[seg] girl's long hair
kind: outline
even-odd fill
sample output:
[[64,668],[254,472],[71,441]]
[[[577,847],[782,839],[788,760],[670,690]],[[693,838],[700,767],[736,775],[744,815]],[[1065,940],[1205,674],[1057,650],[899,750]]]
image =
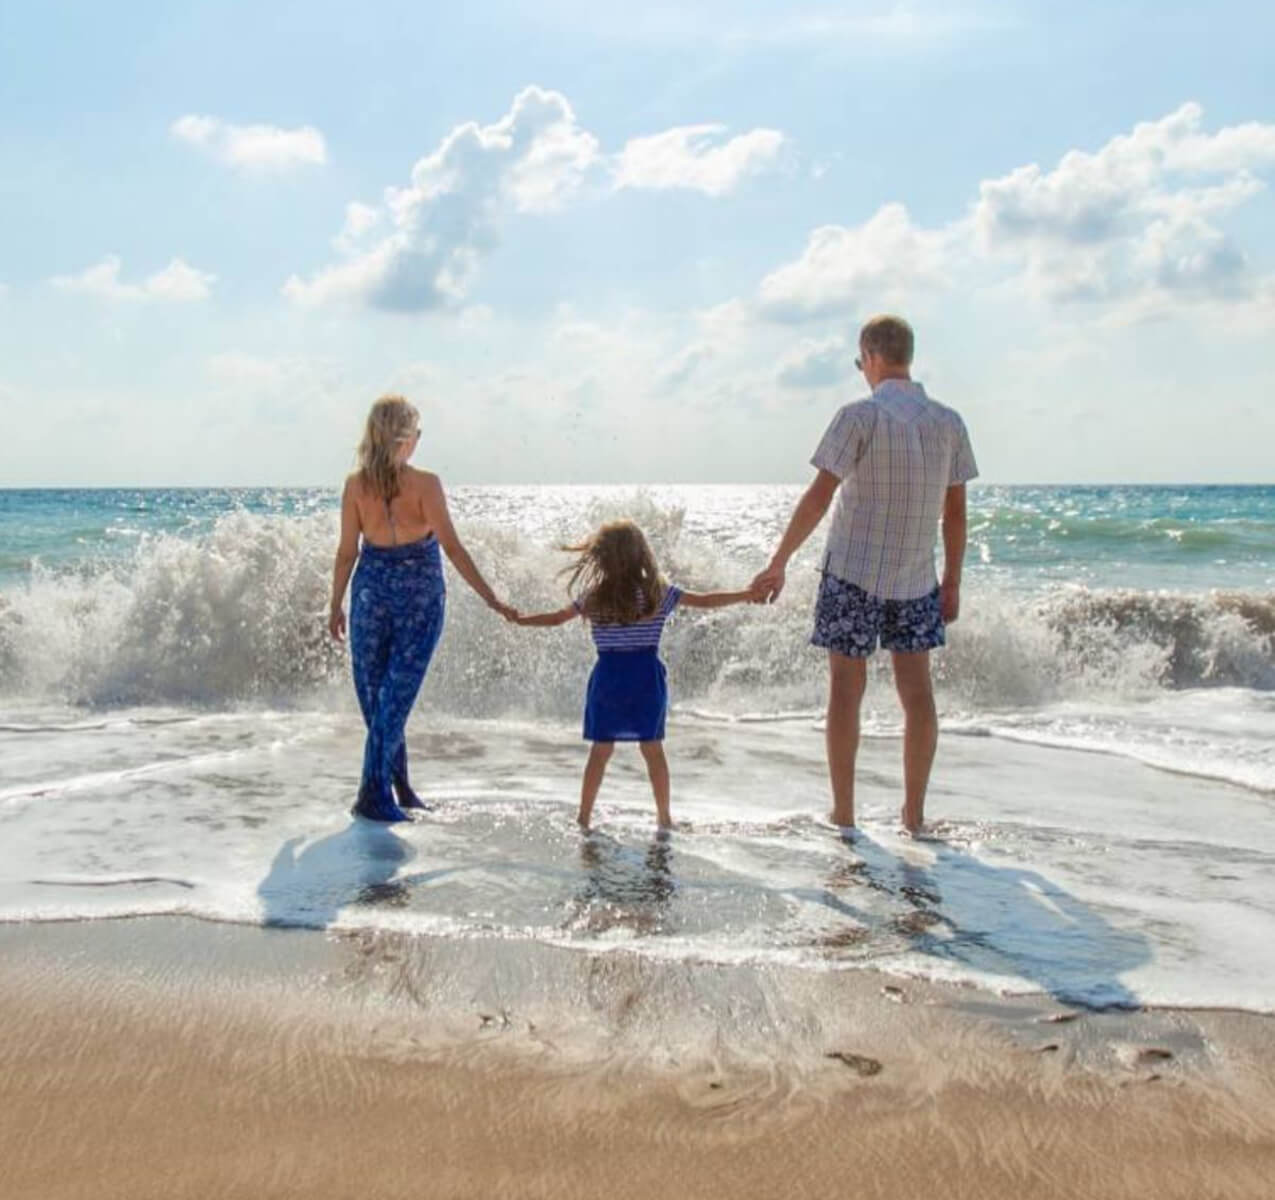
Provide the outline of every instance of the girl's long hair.
[[571,573],[567,588],[589,620],[603,624],[629,624],[654,614],[663,598],[665,583],[659,572],[654,556],[641,529],[629,519],[606,523],[584,543],[563,548],[577,554],[577,560],[563,571]]
[[403,396],[386,394],[374,402],[368,415],[364,435],[357,452],[359,474],[364,485],[386,502],[393,500],[400,490],[400,469],[395,457],[403,442],[410,440],[419,424],[419,412]]

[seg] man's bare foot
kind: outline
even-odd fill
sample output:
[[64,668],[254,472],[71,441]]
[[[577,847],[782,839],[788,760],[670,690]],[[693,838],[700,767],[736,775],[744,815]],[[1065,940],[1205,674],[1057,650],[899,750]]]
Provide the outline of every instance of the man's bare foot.
[[855,828],[855,819],[853,811],[846,813],[840,812],[834,808],[828,819],[831,824],[840,828]]
[[951,828],[944,822],[932,823],[918,821],[910,825],[907,820],[901,818],[901,824],[900,833],[914,841],[936,842],[945,840],[945,836]]

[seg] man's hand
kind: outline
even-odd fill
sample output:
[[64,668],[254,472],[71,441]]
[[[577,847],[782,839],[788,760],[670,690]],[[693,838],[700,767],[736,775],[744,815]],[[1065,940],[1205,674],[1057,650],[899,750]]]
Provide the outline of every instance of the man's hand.
[[785,583],[785,567],[773,563],[757,575],[752,582],[749,589],[756,603],[773,603],[779,598]]
[[949,624],[957,620],[960,610],[959,583],[945,580],[940,585],[940,606],[942,618],[945,624]]

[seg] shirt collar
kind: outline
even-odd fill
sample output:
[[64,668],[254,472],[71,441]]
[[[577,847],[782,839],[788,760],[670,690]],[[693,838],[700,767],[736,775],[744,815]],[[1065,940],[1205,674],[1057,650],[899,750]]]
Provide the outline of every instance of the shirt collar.
[[873,398],[881,400],[903,396],[924,398],[925,394],[923,386],[915,380],[888,378],[880,382],[873,390]]

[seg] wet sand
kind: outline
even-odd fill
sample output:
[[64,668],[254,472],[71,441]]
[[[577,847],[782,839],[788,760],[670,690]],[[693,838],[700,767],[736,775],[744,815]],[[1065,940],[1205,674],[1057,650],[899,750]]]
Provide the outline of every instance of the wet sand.
[[263,930],[166,917],[107,922],[0,926],[0,1193],[8,1200],[128,1197],[644,1197],[1032,1197],[1270,1197],[1275,1161],[1275,1019],[1231,1012],[1088,1013],[1042,998],[1007,1000],[966,988],[903,981],[864,971],[823,972],[668,962],[499,941],[448,942],[398,935],[337,936],[298,930]]

